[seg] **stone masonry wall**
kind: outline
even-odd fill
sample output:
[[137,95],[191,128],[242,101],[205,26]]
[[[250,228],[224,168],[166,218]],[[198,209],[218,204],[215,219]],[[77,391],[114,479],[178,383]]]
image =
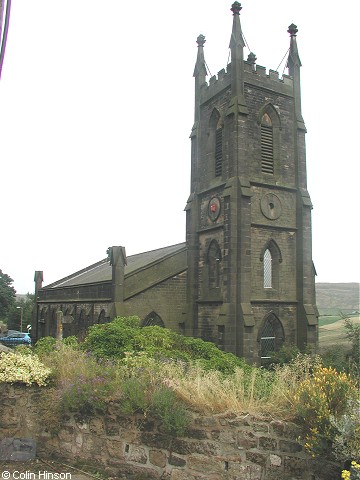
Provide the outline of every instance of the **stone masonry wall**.
[[203,416],[194,414],[192,425],[185,438],[175,438],[165,434],[158,422],[140,415],[126,416],[120,414],[118,404],[109,404],[106,414],[86,417],[73,412],[64,416],[61,429],[57,435],[50,434],[40,415],[42,388],[0,384],[0,439],[12,437],[32,438],[37,441],[37,456],[43,459],[58,458],[76,465],[80,461],[95,465],[108,475],[118,479],[135,480],[319,480],[334,480],[340,478],[340,466],[323,459],[316,460],[307,455],[298,443],[299,427],[293,424],[277,420],[256,418],[250,415],[237,416],[230,414]]

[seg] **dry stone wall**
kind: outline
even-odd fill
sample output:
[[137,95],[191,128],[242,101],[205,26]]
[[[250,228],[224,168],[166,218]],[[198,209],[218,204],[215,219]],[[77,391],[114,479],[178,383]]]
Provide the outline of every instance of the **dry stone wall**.
[[111,477],[129,480],[316,480],[334,480],[340,478],[340,466],[324,459],[314,459],[304,452],[297,440],[300,433],[299,427],[294,424],[277,420],[256,418],[250,415],[237,416],[230,414],[205,416],[194,414],[192,425],[186,437],[175,438],[165,434],[159,422],[141,415],[125,416],[120,413],[119,404],[111,403],[104,415],[86,416],[73,412],[63,417],[60,431],[55,436],[51,434],[41,415],[41,398],[43,390],[39,388],[0,384],[0,438],[17,437],[34,438],[37,442],[37,454],[41,459],[59,458],[75,464],[80,461],[95,465]]

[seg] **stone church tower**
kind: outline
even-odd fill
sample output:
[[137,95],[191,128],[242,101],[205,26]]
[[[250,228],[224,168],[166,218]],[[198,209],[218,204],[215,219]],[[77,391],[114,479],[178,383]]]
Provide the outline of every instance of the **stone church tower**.
[[187,293],[187,322],[185,329],[187,334],[215,342],[222,348],[252,361],[266,358],[270,351],[277,349],[285,342],[302,348],[305,344],[316,345],[318,335],[311,239],[311,204],[306,182],[305,138],[306,130],[301,112],[300,71],[301,64],[296,43],[297,28],[294,24],[289,26],[290,44],[288,63],[289,75],[279,79],[278,73],[255,65],[256,57],[251,53],[245,62],[243,56],[244,43],[240,20],[241,5],[237,1],[232,5],[233,23],[230,41],[231,63],[207,84],[205,78],[207,73],[204,52],[205,37],[201,35],[197,38],[198,52],[194,73],[195,81],[195,120],[191,135],[191,193],[187,204],[186,237],[188,252]]

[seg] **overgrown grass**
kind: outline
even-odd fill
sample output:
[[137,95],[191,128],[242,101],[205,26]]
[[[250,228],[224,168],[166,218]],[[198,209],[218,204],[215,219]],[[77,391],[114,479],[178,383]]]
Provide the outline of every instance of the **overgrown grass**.
[[[137,318],[131,317],[92,328],[85,342],[79,345],[74,338],[61,342],[56,342],[52,339],[42,339],[34,349],[43,364],[52,371],[51,386],[43,397],[43,416],[49,430],[56,432],[61,424],[61,417],[68,409],[88,415],[106,411],[109,402],[118,405],[120,414],[142,413],[145,417],[150,415],[160,420],[162,431],[175,436],[185,434],[193,412],[208,414],[231,412],[236,414],[249,413],[257,416],[296,420],[304,425],[308,435],[304,435],[304,443],[312,454],[320,453],[335,444],[345,457],[359,449],[359,420],[352,431],[348,427],[349,420],[355,418],[355,406],[359,405],[359,386],[356,379],[351,373],[340,372],[323,364],[321,357],[308,354],[299,354],[292,348],[283,352],[278,364],[270,370],[251,366],[233,355],[222,352],[212,344],[196,339],[184,337],[168,330],[157,327],[140,328]],[[349,325],[349,336],[355,350],[359,335],[358,329]],[[349,451],[349,437],[354,443]],[[286,360],[296,355],[290,362]],[[353,356],[357,362],[356,351]]]
[[281,393],[281,389],[277,389],[278,377],[272,372],[255,368],[246,371],[237,367],[234,373],[227,375],[215,370],[206,371],[199,364],[181,370],[177,365],[169,365],[164,373],[164,383],[172,389],[182,401],[192,409],[200,413],[219,413],[228,411],[236,413],[252,413],[258,415],[280,415],[286,412],[287,399]]
[[192,411],[204,414],[228,412],[241,413],[249,413],[259,416],[291,417],[290,388],[296,382],[290,380],[287,374],[250,367],[243,369],[238,366],[232,374],[225,374],[218,370],[204,369],[200,362],[186,363],[176,360],[160,361],[145,354],[127,354],[124,359],[108,360],[101,360],[83,351],[64,346],[60,346],[55,350],[42,357],[44,364],[53,366],[53,385],[45,396],[43,412],[47,423],[54,432],[57,428],[59,423],[54,411],[61,415],[67,410],[74,411],[87,415],[105,411],[107,404],[115,401],[121,413],[126,414],[142,413],[146,416],[151,415],[161,420],[163,431],[173,435],[183,435],[190,421]]

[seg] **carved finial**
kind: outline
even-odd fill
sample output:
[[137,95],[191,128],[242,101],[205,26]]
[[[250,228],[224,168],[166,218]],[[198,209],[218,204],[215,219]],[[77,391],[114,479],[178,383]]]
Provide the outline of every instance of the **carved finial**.
[[296,25],[292,23],[288,28],[288,33],[289,33],[291,37],[296,36],[296,35],[298,31],[297,27]]
[[203,47],[206,41],[205,36],[201,34],[197,37],[196,43],[197,41],[198,47]]
[[249,64],[253,65],[255,64],[257,59],[256,55],[252,52],[250,52],[248,56],[247,61]]
[[233,13],[234,16],[236,14],[239,15],[242,8],[240,3],[236,1],[232,5],[231,10]]

